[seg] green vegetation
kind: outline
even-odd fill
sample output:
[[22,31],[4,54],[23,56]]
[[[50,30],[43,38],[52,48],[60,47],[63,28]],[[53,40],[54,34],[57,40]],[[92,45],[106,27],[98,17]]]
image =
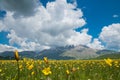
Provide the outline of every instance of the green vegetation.
[[120,53],[116,53],[118,54],[105,54],[100,56],[94,59],[103,59],[107,58],[116,59],[120,59]]
[[[20,70],[19,76],[19,80],[97,80],[95,79],[102,80],[119,80],[120,78],[120,60],[114,60],[110,59],[102,60],[49,60],[46,58],[43,59],[45,60],[38,60],[28,59],[24,59],[19,61],[19,72]],[[18,80],[18,68],[17,61],[13,60],[1,60],[0,63],[0,80]]]

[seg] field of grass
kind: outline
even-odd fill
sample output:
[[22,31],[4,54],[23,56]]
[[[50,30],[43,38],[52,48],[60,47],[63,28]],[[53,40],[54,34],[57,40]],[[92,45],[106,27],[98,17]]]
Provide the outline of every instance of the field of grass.
[[13,60],[1,60],[0,63],[0,80],[119,80],[120,78],[120,60],[104,59],[106,60],[48,60],[46,57],[42,60],[25,59],[17,61]]

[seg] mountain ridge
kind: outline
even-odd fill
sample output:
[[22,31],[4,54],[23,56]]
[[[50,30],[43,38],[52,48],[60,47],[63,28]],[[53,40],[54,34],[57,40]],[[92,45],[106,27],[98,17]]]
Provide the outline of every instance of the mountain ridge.
[[[93,49],[83,45],[81,45],[75,46],[71,45],[69,46],[62,46],[49,49],[46,49],[39,52],[31,51],[25,51],[19,52],[20,57],[22,58],[27,57],[25,58],[39,59],[43,59],[44,56],[45,58],[45,56],[49,58],[50,59],[60,60],[65,59],[63,60],[72,59],[87,59],[96,58],[103,55],[108,54],[113,54],[120,53],[115,51],[109,50],[101,50]],[[14,55],[13,53],[15,52],[11,51],[7,51],[0,53],[0,59],[14,59]]]

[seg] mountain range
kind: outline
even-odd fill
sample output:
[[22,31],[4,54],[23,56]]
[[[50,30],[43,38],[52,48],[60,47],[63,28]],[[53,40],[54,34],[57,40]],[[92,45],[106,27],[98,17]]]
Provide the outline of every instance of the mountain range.
[[[106,55],[106,58],[108,54],[109,56],[112,55],[114,56],[115,54],[116,56],[120,55],[120,52],[115,51],[111,50],[101,50],[93,49],[83,45],[73,46],[74,45],[70,45],[68,46],[54,47],[55,48],[46,49],[38,52],[34,51],[25,51],[19,52],[19,54],[21,58],[21,59],[25,57],[26,58],[39,59],[43,59],[43,57],[48,57],[50,59],[61,60],[76,59],[98,59],[96,58],[102,59],[104,56],[104,59]],[[12,51],[4,51],[6,52],[1,52],[0,55],[0,59],[14,59],[14,52]]]

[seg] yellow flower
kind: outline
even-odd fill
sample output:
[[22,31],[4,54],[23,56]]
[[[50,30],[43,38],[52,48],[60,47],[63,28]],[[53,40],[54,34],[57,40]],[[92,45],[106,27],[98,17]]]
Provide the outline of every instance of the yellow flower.
[[25,58],[23,58],[23,61],[26,62],[28,60]]
[[67,72],[65,73],[70,74],[70,71],[68,70],[65,71]]
[[29,67],[28,65],[28,69],[30,70],[34,67],[32,63]]
[[19,55],[17,50],[15,50],[14,54],[15,56],[15,58],[18,62],[19,60]]
[[114,64],[116,67],[119,67],[119,62],[117,61],[115,61]]
[[77,67],[78,70],[81,68]]
[[19,65],[19,68],[21,72],[23,67],[23,66],[21,65],[23,64]]
[[2,72],[2,69],[0,69],[0,72]]
[[72,72],[75,72],[77,70],[74,66],[72,69]]
[[113,60],[109,58],[108,59],[104,59],[106,63],[110,66],[112,66],[112,64]]
[[32,70],[31,75],[34,75],[36,73],[33,71]]
[[43,59],[45,63],[48,63],[48,59],[49,58],[45,57]]
[[4,74],[6,73],[1,73],[3,74],[0,74],[2,76],[6,75]]
[[19,69],[22,69],[23,66],[21,65],[23,64],[19,65]]
[[44,68],[42,71],[43,74],[46,75],[52,74],[51,69],[50,71],[50,67],[46,67],[48,68]]

